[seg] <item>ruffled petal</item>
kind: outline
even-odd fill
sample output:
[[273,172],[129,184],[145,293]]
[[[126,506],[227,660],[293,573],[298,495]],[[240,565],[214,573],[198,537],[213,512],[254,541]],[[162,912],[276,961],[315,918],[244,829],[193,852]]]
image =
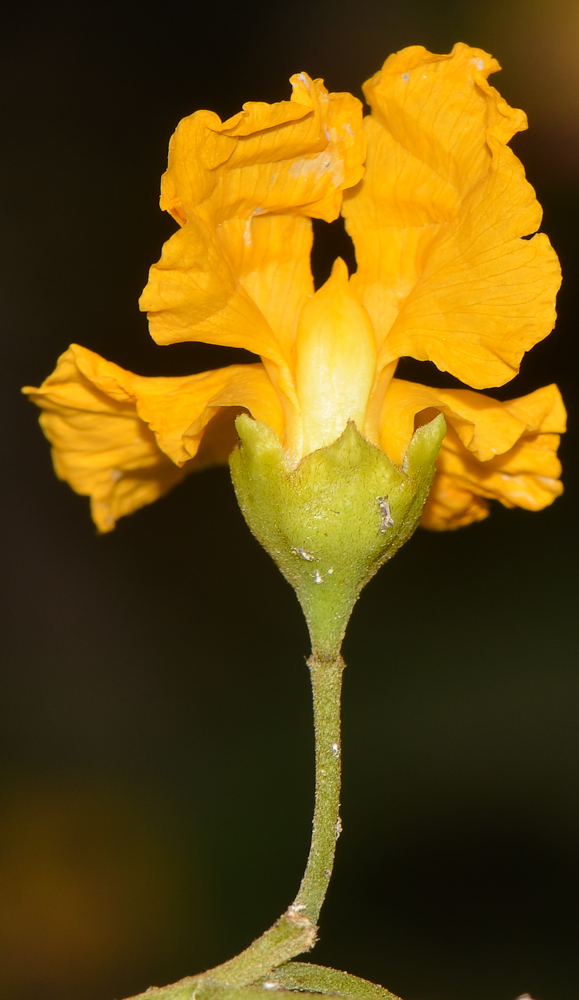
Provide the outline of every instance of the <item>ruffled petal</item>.
[[249,220],[257,213],[291,212],[330,221],[338,216],[344,189],[357,183],[362,176],[365,151],[361,103],[348,93],[328,93],[321,80],[312,80],[306,73],[291,77],[292,95],[290,100],[271,105],[253,102],[245,104],[242,111],[222,123],[215,113],[200,111],[182,120],[171,140],[168,169],[162,180],[161,207],[171,212],[181,225],[194,214],[202,215],[212,225],[219,225],[229,218],[239,217]]
[[293,99],[273,105],[251,103],[226,123],[210,112],[198,112],[181,122],[171,140],[168,169],[163,178],[161,204],[184,227],[165,244],[161,261],[151,269],[149,281],[141,299],[141,308],[148,311],[152,336],[159,343],[195,340],[248,348],[279,368],[285,389],[291,381],[288,367],[299,311],[313,290],[309,262],[311,226],[308,216],[333,220],[339,213],[343,190],[361,179],[365,149],[360,102],[348,94],[328,94],[322,83],[302,74],[292,78]]
[[538,230],[542,212],[519,161],[506,144],[515,132],[526,127],[525,114],[509,107],[486,78],[500,66],[483,51],[459,43],[448,56],[433,55],[417,46],[393,55],[363,89],[374,114],[364,121],[369,142],[365,179],[344,199],[343,214],[356,247],[358,271],[352,280],[374,323],[380,349],[379,367],[405,355],[432,362],[476,389],[503,384],[516,375],[523,353],[551,332],[555,319],[554,301],[561,274],[556,256],[544,234],[522,239]]
[[487,499],[499,499],[505,506],[539,510],[551,503],[562,491],[560,463],[556,455],[561,433],[565,431],[566,415],[559,391],[555,385],[546,386],[526,396],[503,403],[469,390],[441,390],[393,379],[385,394],[380,427],[380,445],[394,462],[401,465],[415,427],[428,420],[437,412],[444,412],[448,428],[437,463],[437,472],[422,520],[423,526],[439,529],[459,527],[485,517],[488,512]]
[[233,424],[235,414],[244,408],[283,435],[283,417],[279,400],[262,365],[240,365],[188,377],[166,378],[144,378],[131,373],[74,344],[60,358],[54,373],[38,388],[28,387],[24,390],[43,411],[40,424],[53,447],[53,459],[58,477],[67,481],[77,493],[91,496],[92,516],[100,531],[111,531],[117,519],[162,496],[193,469],[225,461],[236,440]]

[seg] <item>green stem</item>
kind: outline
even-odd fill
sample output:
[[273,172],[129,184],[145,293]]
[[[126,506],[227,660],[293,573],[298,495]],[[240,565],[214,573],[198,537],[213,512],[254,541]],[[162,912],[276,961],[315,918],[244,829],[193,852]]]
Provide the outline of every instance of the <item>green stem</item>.
[[342,675],[344,663],[340,655],[333,659],[318,657],[314,652],[308,661],[312,683],[315,735],[316,773],[316,788],[311,847],[305,872],[295,901],[273,926],[236,957],[204,974],[212,985],[244,986],[254,982],[268,972],[314,946],[317,935],[317,922],[332,871],[336,844],[340,832],[339,807],[340,783],[340,700]]
[[303,909],[303,913],[316,925],[332,872],[337,839],[341,831],[339,808],[341,772],[340,717],[340,698],[344,661],[339,654],[335,660],[318,659],[314,653],[308,661],[311,676],[314,712],[316,769],[316,793],[311,846],[307,865],[294,906]]

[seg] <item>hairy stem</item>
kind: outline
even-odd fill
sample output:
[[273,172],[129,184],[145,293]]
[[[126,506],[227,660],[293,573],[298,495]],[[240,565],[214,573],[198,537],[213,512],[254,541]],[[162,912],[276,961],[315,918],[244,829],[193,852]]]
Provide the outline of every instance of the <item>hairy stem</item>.
[[317,936],[317,923],[332,872],[336,844],[340,830],[339,807],[341,765],[340,760],[340,701],[342,674],[344,663],[340,655],[333,659],[318,657],[314,652],[308,661],[312,683],[315,735],[316,775],[316,790],[311,847],[305,872],[295,901],[273,926],[238,956],[204,974],[208,984],[226,984],[230,986],[245,986],[255,981],[283,963],[313,947]]
[[340,721],[340,698],[344,661],[339,654],[335,660],[318,659],[314,653],[308,661],[312,684],[316,749],[316,793],[311,846],[307,865],[294,906],[302,911],[313,923],[317,923],[332,872],[336,845],[341,829],[339,810],[341,770]]

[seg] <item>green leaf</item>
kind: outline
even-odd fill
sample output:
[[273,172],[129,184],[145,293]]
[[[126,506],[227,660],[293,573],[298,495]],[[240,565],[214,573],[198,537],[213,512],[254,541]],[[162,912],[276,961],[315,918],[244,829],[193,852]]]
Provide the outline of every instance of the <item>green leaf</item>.
[[330,968],[303,962],[289,962],[273,971],[268,981],[274,982],[284,989],[304,991],[311,993],[336,995],[351,1000],[398,1000],[400,999],[383,987],[353,975]]

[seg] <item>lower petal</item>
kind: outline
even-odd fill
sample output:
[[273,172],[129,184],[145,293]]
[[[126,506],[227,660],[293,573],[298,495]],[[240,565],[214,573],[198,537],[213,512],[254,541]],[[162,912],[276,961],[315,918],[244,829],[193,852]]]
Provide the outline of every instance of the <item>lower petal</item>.
[[421,526],[431,530],[447,530],[462,527],[486,518],[490,512],[488,501],[474,494],[470,489],[461,487],[453,477],[438,471],[420,522]]
[[[100,388],[96,380],[84,375],[78,363],[92,354],[71,346],[61,357],[53,374],[38,388],[28,387],[24,390],[43,411],[40,420],[42,428],[51,444],[55,473],[81,495],[90,496],[92,517],[99,531],[104,533],[113,529],[118,519],[157,499],[185,477],[185,470],[175,465],[160,449],[153,433],[144,421],[139,418],[134,401],[110,372],[102,378]],[[108,365],[99,357],[101,369]],[[105,388],[102,383],[106,377],[110,384]]]
[[[195,469],[225,461],[236,439],[232,423],[240,408],[249,409],[257,419],[270,423],[281,437],[283,433],[283,419],[277,395],[261,365],[235,366],[190,377],[144,378],[133,374],[74,344],[61,357],[53,374],[38,388],[28,387],[24,390],[43,411],[40,423],[51,444],[56,473],[77,492],[91,497],[92,516],[100,532],[112,530],[117,519],[162,496]],[[205,433],[208,441],[200,448]]]
[[[514,447],[503,455],[486,462],[481,462],[465,449],[451,430],[442,446],[437,464],[437,472],[421,522],[423,526],[440,530],[462,526],[486,516],[489,498],[497,500],[509,508],[516,507],[536,511],[548,506],[564,491],[560,480],[561,466],[556,454],[560,439],[558,434],[544,433],[524,434]],[[458,501],[462,496],[462,507]]]
[[394,462],[401,465],[415,426],[431,418],[433,412],[444,412],[448,428],[437,462],[437,472],[422,519],[423,526],[436,529],[455,528],[483,518],[488,514],[488,499],[496,499],[508,507],[518,506],[530,510],[539,510],[551,503],[562,491],[560,463],[556,455],[561,433],[565,430],[565,410],[557,387],[551,384],[516,400],[502,402],[469,390],[442,390],[393,379],[386,392],[380,422],[380,445]]
[[[566,413],[558,388],[554,385],[549,385],[518,399],[502,402],[472,390],[453,389],[449,390],[434,388],[393,378],[386,391],[379,420],[379,445],[397,465],[402,463],[417,422],[422,423],[430,410],[441,411],[465,448],[483,462],[509,451],[524,434],[540,432],[564,433]],[[425,411],[425,417],[419,417]]]

